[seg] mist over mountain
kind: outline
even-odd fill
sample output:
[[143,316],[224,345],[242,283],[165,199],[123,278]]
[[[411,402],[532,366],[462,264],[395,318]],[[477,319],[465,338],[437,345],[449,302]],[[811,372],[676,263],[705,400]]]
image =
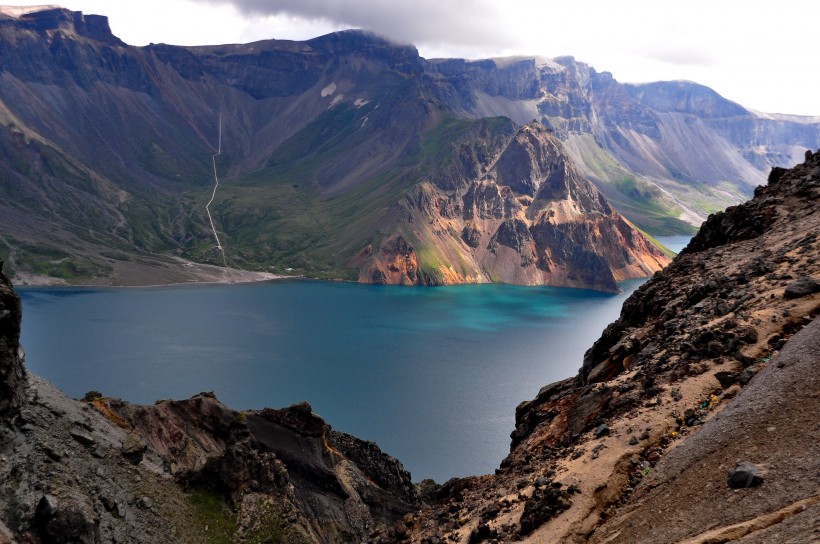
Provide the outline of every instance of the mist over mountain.
[[666,258],[629,225],[657,234],[688,232],[710,213],[747,197],[772,165],[792,165],[805,148],[818,146],[820,124],[812,119],[756,114],[697,84],[677,82],[627,86],[573,59],[512,58],[477,61],[420,58],[414,47],[397,45],[360,30],[341,32],[302,42],[272,40],[240,45],[178,47],[159,44],[132,48],[111,34],[105,17],[57,9],[19,12],[5,7],[0,16],[0,204],[0,252],[14,275],[27,280],[133,284],[183,280],[204,273],[189,263],[222,264],[204,209],[212,190],[211,158],[222,130],[222,153],[216,162],[222,184],[211,209],[230,264],[242,269],[390,283],[425,284],[483,281],[567,285],[612,290],[616,280],[652,274]]

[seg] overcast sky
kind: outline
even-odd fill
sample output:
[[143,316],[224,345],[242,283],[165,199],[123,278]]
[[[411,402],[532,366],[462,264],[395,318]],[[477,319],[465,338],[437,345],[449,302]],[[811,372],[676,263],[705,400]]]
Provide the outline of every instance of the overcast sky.
[[[820,0],[691,0],[676,2],[665,0],[281,0],[65,0],[60,4],[71,9],[108,16],[114,33],[129,44],[165,43],[183,45],[198,45],[247,42],[264,39],[307,39],[345,28],[365,28],[397,41],[416,44],[422,56],[480,58],[525,54],[552,57],[570,54],[600,71],[609,71],[621,83],[684,79],[702,83],[746,107],[766,112],[820,115],[820,34],[815,27],[820,15]],[[43,1],[18,1],[8,3],[36,5]]]

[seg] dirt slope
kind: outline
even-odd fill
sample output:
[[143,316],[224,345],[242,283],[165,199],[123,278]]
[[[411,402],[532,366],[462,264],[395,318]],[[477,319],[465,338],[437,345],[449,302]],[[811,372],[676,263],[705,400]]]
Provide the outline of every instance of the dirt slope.
[[[816,319],[785,344],[782,352],[744,388],[733,402],[678,447],[671,450],[636,490],[627,508],[596,530],[590,542],[650,543],[683,541],[695,543],[727,542],[749,534],[749,542],[820,541],[820,447],[817,431],[820,418],[820,320]],[[727,475],[737,462],[749,461],[765,471],[763,484],[757,488],[731,489],[727,484]]]

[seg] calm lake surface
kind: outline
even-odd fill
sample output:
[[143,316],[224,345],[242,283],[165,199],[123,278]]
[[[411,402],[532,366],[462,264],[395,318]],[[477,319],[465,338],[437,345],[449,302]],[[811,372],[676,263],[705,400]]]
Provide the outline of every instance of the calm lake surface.
[[335,428],[375,442],[403,462],[416,481],[427,477],[442,482],[451,477],[493,472],[508,451],[516,404],[534,397],[541,386],[575,374],[582,361],[582,354],[616,316],[625,297],[641,284],[643,280],[623,284],[624,293],[615,295],[575,289],[482,285],[423,288],[387,287],[308,281],[280,281],[258,284],[177,286],[154,288],[19,288],[24,306],[22,337],[29,369],[56,384],[70,396],[81,397],[90,390],[148,405],[163,398],[185,398],[201,391],[214,391],[223,402],[235,409],[282,407],[305,399]]
[[654,237],[666,247],[676,253],[678,253],[688,244],[692,237],[692,235],[679,235],[673,236]]

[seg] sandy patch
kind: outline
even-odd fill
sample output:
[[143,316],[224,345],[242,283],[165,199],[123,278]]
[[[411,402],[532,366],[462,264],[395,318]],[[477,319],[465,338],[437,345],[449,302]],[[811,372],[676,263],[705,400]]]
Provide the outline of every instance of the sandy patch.
[[338,86],[334,83],[330,83],[330,84],[323,88],[320,93],[322,98],[324,98],[330,96],[334,94]]

